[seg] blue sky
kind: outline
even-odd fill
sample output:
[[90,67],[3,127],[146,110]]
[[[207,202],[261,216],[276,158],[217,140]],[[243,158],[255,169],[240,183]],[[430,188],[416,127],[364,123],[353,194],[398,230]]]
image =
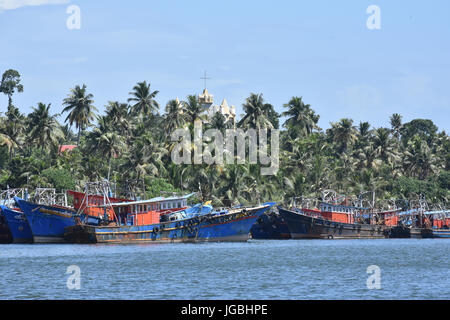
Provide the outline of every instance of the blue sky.
[[[346,117],[354,118],[356,126],[360,121],[369,121],[374,127],[389,126],[389,116],[396,112],[402,114],[404,123],[416,118],[432,119],[440,129],[449,132],[450,104],[449,76],[450,72],[450,2],[446,0],[422,1],[379,1],[375,0],[319,1],[187,1],[18,0],[0,0],[0,73],[12,67],[21,73],[24,92],[14,96],[14,104],[27,113],[39,102],[52,103],[53,112],[61,112],[63,100],[75,85],[86,83],[89,92],[94,94],[95,105],[102,111],[108,101],[126,101],[133,86],[139,81],[148,80],[154,90],[160,90],[157,98],[162,110],[169,99],[200,93],[203,88],[202,74],[206,70],[212,79],[208,81],[208,89],[218,104],[224,98],[237,107],[237,113],[242,114],[242,104],[251,92],[259,93],[280,112],[292,96],[300,96],[321,116],[319,125],[326,130],[331,122]],[[67,7],[74,4],[81,9],[81,30],[70,30],[66,27]],[[369,15],[365,11],[370,4],[381,8],[381,30],[370,30],[365,26]],[[6,111],[8,97],[0,95],[0,112]]]

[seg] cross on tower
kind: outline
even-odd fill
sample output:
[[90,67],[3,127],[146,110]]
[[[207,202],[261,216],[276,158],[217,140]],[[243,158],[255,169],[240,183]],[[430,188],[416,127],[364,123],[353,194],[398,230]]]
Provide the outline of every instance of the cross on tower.
[[199,78],[204,80],[204,87],[206,90],[206,80],[210,79],[212,78],[206,77],[206,72],[205,70],[204,75],[202,78]]

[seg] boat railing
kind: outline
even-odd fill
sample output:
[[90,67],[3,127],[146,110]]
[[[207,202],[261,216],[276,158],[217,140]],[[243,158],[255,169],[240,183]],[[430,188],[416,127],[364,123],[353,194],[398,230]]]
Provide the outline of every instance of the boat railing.
[[[333,219],[322,215],[321,212],[311,212],[307,211],[297,208],[296,207],[293,211],[300,213],[304,215],[323,220],[331,222],[339,222],[334,220]],[[343,222],[346,223],[353,223],[368,224],[364,221],[368,219],[366,218],[365,218],[360,215],[356,216],[353,216],[353,222]],[[370,216],[368,220],[372,222],[374,216]],[[372,224],[384,224],[381,222],[375,222],[375,223],[369,223]]]

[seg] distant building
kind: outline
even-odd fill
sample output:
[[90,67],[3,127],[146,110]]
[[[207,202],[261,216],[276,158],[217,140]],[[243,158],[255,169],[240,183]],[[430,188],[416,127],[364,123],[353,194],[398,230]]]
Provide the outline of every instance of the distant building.
[[215,113],[219,112],[225,117],[226,121],[230,121],[235,122],[236,115],[235,106],[233,105],[229,106],[225,98],[223,100],[220,106],[214,105],[213,95],[209,94],[208,90],[205,88],[202,94],[199,94],[198,98],[199,102],[203,107],[204,111],[206,114],[208,119],[211,119]]

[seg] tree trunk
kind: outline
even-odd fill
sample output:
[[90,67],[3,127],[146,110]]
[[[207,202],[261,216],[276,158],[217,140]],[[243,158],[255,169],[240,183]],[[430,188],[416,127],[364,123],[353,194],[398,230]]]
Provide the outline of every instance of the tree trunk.
[[110,155],[108,162],[108,179],[107,177],[108,182],[110,181],[110,177],[111,165],[111,158],[112,158]]
[[81,131],[81,127],[79,127],[78,129],[77,144],[77,148],[79,146]]

